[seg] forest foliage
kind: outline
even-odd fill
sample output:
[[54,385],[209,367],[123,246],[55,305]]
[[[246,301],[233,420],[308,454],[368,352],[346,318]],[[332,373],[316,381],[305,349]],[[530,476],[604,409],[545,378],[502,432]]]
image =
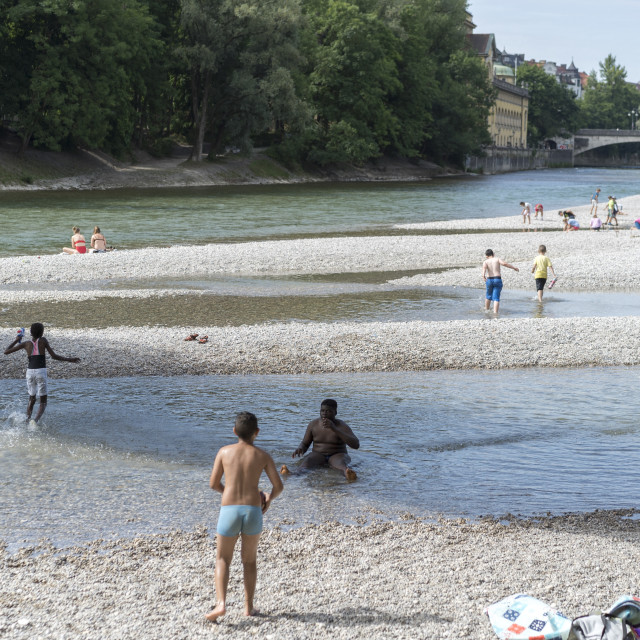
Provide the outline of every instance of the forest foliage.
[[[385,154],[457,164],[489,142],[486,123],[495,94],[483,63],[467,45],[465,34],[466,0],[126,0],[0,0],[0,117],[21,136],[23,146],[55,150],[85,146],[124,156],[134,145],[161,155],[176,138],[193,144],[192,159],[200,159],[205,148],[213,157],[229,146],[247,150],[254,146],[268,147],[272,155],[286,162],[311,162],[322,165],[343,162],[359,164]],[[618,102],[617,78],[590,81],[585,110],[594,123],[612,120],[596,108],[602,97]],[[547,99],[541,101],[540,123],[533,122],[534,137],[552,129],[559,121],[570,128],[578,122],[575,105],[556,95],[565,119],[543,113]],[[542,92],[552,90],[543,78],[535,78]]]
[[83,146],[123,155],[134,145],[161,153],[168,139],[183,138],[194,145],[194,159],[207,147],[213,155],[228,147],[268,146],[280,160],[324,164],[338,162],[362,163],[386,153],[455,163],[487,142],[486,119],[494,93],[480,60],[466,46],[464,23],[466,0],[126,0],[0,0],[0,115],[22,137],[23,145],[55,150]]

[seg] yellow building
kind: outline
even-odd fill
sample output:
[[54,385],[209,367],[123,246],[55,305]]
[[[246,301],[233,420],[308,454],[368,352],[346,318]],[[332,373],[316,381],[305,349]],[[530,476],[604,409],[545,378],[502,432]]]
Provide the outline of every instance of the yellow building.
[[488,121],[489,131],[495,146],[525,148],[527,136],[528,106],[529,97],[527,89],[516,86],[514,70],[507,66],[497,64],[498,56],[494,34],[473,34],[474,26],[471,14],[467,14],[467,20],[465,24],[467,31],[467,39],[471,48],[482,58],[497,94],[495,103],[491,110]]

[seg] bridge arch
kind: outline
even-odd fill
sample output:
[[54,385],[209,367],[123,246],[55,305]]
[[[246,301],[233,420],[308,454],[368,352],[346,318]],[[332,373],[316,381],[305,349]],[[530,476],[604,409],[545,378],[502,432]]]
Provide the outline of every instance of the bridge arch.
[[581,129],[574,133],[574,156],[602,147],[618,144],[627,143],[640,143],[640,130],[634,130],[614,129],[610,130],[600,129]]

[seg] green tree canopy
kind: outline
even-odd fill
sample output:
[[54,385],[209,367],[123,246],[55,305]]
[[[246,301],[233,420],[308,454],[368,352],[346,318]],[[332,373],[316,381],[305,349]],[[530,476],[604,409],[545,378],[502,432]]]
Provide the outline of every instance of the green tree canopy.
[[402,126],[394,142],[395,151],[405,156],[422,155],[445,162],[461,163],[465,155],[479,149],[481,145],[490,142],[487,126],[488,114],[494,99],[494,93],[486,69],[477,55],[468,49],[465,36],[466,1],[462,0],[419,0],[400,3],[398,36],[401,43],[400,77],[402,88],[394,101],[394,109]]
[[488,140],[487,115],[494,95],[490,80],[477,56],[466,47],[466,0],[131,0],[124,5],[114,0],[0,0],[0,112],[23,139],[23,144],[53,149],[76,145],[122,153],[134,143],[161,153],[173,144],[167,137],[176,135],[195,142],[192,157],[200,160],[205,141],[215,153],[227,144],[248,148],[255,142],[272,143],[272,152],[284,159],[321,163],[346,162],[361,163],[387,153],[457,163]]
[[31,140],[34,145],[50,149],[59,149],[66,144],[103,148],[118,152],[129,145],[136,119],[133,99],[135,94],[144,94],[146,90],[145,72],[162,48],[155,35],[154,23],[145,6],[133,0],[126,5],[116,0],[87,0],[81,3],[54,0],[44,3],[33,0],[15,0],[4,15],[8,25],[10,60],[16,67],[6,69],[0,80],[0,92],[9,91],[12,97],[5,105],[5,115],[12,115],[25,147]]
[[547,139],[571,133],[578,128],[578,121],[579,107],[574,93],[563,85],[557,82],[556,78],[537,66],[524,64],[518,67],[517,76],[517,83],[521,86],[526,83],[529,92],[528,145],[534,147]]
[[192,159],[200,159],[205,136],[209,132],[214,152],[223,145],[233,143],[248,147],[251,133],[260,132],[277,121],[287,121],[293,128],[305,114],[304,104],[298,99],[292,73],[298,63],[297,40],[299,23],[301,16],[297,0],[182,0],[181,26],[182,42],[177,50],[190,79],[192,115],[195,126],[195,141]]
[[307,158],[320,163],[341,161],[362,162],[388,152],[408,157],[425,155],[446,161],[460,162],[463,156],[488,141],[487,118],[494,94],[485,70],[477,56],[466,49],[465,30],[466,0],[305,0],[304,4],[309,26],[304,41],[309,80],[309,100],[316,116],[316,132],[307,142]]
[[307,52],[312,66],[309,76],[311,100],[319,129],[319,136],[309,158],[323,164],[329,162],[346,161],[359,163],[379,155],[397,131],[399,123],[390,105],[390,99],[401,87],[397,74],[398,42],[374,3],[363,2],[359,4],[348,0],[328,0],[310,19],[315,35],[314,48]]
[[623,66],[616,64],[616,58],[610,54],[600,64],[599,78],[595,71],[591,71],[581,106],[581,121],[583,127],[607,129],[612,128],[626,128],[630,126],[630,120],[627,114],[633,109],[637,109],[640,102],[640,94],[633,86],[626,82],[627,71]]

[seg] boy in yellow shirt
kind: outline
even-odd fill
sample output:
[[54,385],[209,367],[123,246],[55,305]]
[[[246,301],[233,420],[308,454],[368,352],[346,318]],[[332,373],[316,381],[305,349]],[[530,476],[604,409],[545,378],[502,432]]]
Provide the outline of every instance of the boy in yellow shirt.
[[535,279],[538,301],[542,302],[544,288],[547,278],[547,269],[550,269],[555,279],[556,275],[550,260],[546,255],[546,245],[540,245],[538,251],[538,255],[534,260],[534,265],[531,271],[534,275]]

